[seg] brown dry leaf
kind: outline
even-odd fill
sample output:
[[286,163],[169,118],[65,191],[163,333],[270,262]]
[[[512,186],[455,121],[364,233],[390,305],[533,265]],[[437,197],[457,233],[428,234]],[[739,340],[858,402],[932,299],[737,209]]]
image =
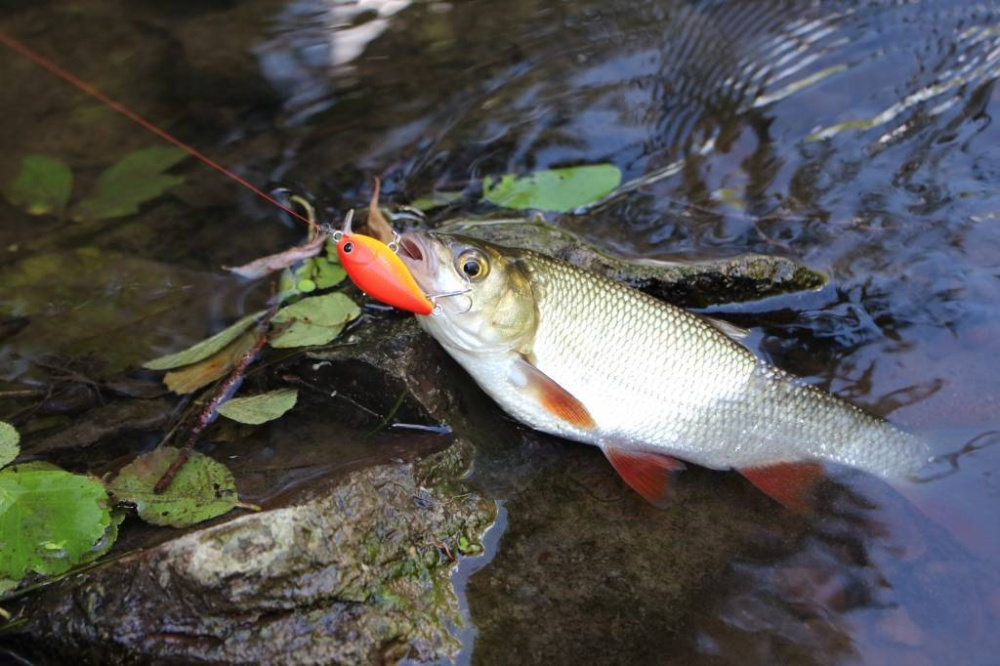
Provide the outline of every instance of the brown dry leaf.
[[253,347],[257,335],[252,332],[246,332],[221,350],[201,361],[167,373],[163,380],[166,386],[173,392],[179,395],[190,393],[227,375],[239,361],[242,356]]
[[236,267],[222,267],[227,271],[249,279],[258,279],[275,272],[291,266],[297,262],[319,255],[330,235],[320,232],[314,239],[301,246],[296,246],[282,252],[260,258],[242,266]]
[[380,179],[376,176],[374,179],[374,187],[368,210],[367,226],[370,233],[373,237],[385,243],[392,241],[395,236],[395,231],[383,215],[379,207]]

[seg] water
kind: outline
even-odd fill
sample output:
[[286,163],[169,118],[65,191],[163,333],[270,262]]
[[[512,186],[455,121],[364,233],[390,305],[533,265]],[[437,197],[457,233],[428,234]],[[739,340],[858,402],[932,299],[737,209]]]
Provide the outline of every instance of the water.
[[[754,347],[770,361],[931,439],[947,475],[917,488],[922,514],[875,480],[858,478],[814,525],[783,515],[728,476],[694,472],[684,504],[660,513],[625,494],[596,451],[542,437],[527,451],[484,444],[478,482],[505,504],[508,524],[493,559],[467,581],[468,604],[478,634],[469,658],[475,663],[578,658],[689,663],[990,663],[995,660],[1000,599],[1000,540],[995,533],[1000,431],[1000,131],[991,119],[1000,101],[1000,6],[973,2],[619,2],[534,0],[439,2],[398,0],[129,3],[10,2],[0,26],[257,183],[280,183],[314,194],[327,212],[363,201],[371,175],[381,175],[387,200],[402,203],[437,190],[463,191],[467,198],[435,219],[486,210],[476,199],[482,176],[610,160],[622,169],[628,190],[587,214],[549,219],[611,250],[643,258],[692,259],[754,251],[792,256],[832,276],[824,290],[713,310],[754,329]],[[155,264],[160,285],[271,252],[301,237],[292,223],[276,224],[274,211],[202,166],[186,163],[187,183],[134,218],[95,224],[30,220],[4,202],[0,264],[83,245]],[[76,193],[85,191],[109,163],[156,140],[8,53],[0,56],[1,180],[31,151],[58,155],[74,169]],[[130,305],[148,333],[149,354],[198,337],[206,321],[235,315],[254,303],[236,283],[212,278],[214,296],[184,296],[185,323]],[[83,286],[94,300],[121,284],[118,272]],[[52,304],[54,317],[80,301],[75,292]],[[47,352],[45,340],[21,353]],[[868,513],[860,496],[882,506]],[[151,263],[127,273],[149,275]]]

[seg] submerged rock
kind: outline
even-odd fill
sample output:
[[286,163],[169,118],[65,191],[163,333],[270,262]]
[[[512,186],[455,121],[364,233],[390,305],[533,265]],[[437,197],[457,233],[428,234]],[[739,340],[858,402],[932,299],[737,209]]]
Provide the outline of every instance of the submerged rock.
[[674,304],[695,307],[752,300],[787,293],[818,289],[826,284],[828,276],[785,257],[756,254],[744,254],[726,259],[698,262],[675,262],[629,259],[605,252],[567,231],[541,221],[511,220],[470,221],[457,220],[439,228],[443,232],[460,233],[503,245],[534,250],[631,285]]

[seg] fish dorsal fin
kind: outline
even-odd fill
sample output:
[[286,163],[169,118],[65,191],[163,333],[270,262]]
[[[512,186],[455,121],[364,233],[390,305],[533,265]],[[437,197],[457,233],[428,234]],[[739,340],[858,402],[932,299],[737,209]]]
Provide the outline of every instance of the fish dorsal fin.
[[808,462],[800,463],[780,463],[763,467],[747,468],[738,470],[747,480],[770,497],[796,513],[805,514],[811,513],[811,502],[816,485],[826,476],[821,464]]
[[749,330],[736,325],[730,322],[704,315],[700,315],[706,322],[727,336],[735,341],[740,342],[744,341],[750,334]]
[[668,455],[652,451],[613,445],[604,445],[602,449],[614,468],[626,483],[651,503],[662,508],[667,504],[673,475],[685,469],[684,463]]
[[539,369],[527,358],[523,356],[516,360],[510,376],[511,383],[520,388],[534,394],[543,408],[552,415],[574,426],[585,429],[592,429],[596,425],[590,413],[582,403],[564,388]]

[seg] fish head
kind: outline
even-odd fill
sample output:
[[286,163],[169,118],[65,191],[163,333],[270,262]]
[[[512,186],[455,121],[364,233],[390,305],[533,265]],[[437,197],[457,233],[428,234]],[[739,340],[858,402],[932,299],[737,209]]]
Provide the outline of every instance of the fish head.
[[442,344],[473,354],[502,353],[523,348],[533,339],[537,327],[538,313],[528,272],[516,253],[479,240],[457,235],[420,232],[405,232],[400,239],[400,256],[421,289],[436,304],[432,314],[419,317],[422,327]]

